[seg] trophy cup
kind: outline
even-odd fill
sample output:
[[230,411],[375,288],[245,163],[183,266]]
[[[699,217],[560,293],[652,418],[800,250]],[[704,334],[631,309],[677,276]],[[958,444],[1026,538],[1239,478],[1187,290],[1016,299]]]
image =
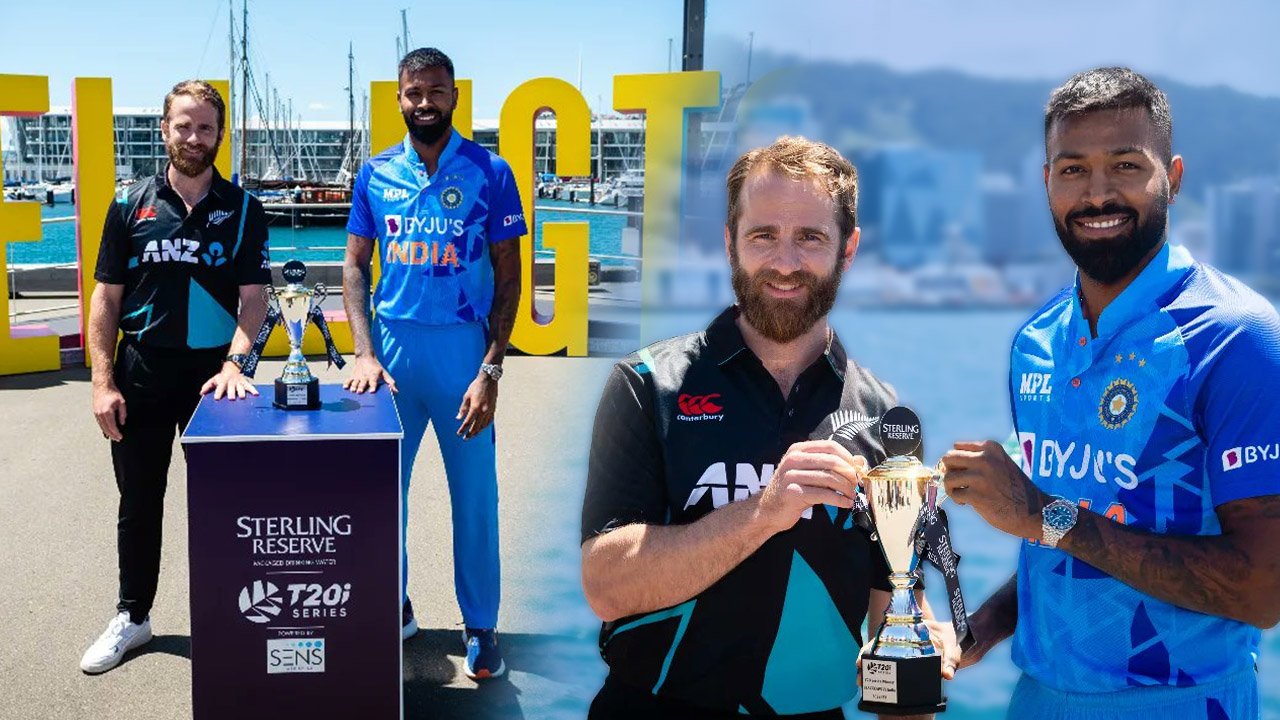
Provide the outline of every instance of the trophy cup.
[[275,324],[284,325],[290,346],[290,352],[281,375],[275,382],[274,406],[287,410],[320,408],[319,381],[311,372],[301,349],[305,329],[308,321],[316,323],[325,341],[329,361],[341,368],[345,364],[335,347],[319,305],[328,293],[326,287],[320,283],[309,289],[303,286],[307,271],[305,265],[297,260],[291,260],[282,267],[282,275],[287,284],[284,288],[268,286],[264,289],[267,301],[268,311],[254,344],[242,368],[243,375],[252,377],[263,348]]
[[[940,524],[942,536],[946,536],[945,514],[938,523],[937,505],[942,500],[941,473],[922,464],[913,454],[920,444],[920,425],[916,414],[906,407],[895,407],[884,414],[879,431],[888,458],[865,476],[864,487],[874,528],[891,573],[892,596],[870,652],[862,657],[862,698],[857,706],[863,711],[888,715],[909,715],[945,712],[946,701],[942,694],[941,656],[932,644],[913,590],[923,550],[922,538],[927,524]],[[946,541],[945,554],[951,558],[947,581],[950,591],[957,558]],[[957,637],[961,637],[961,624],[957,618]],[[963,603],[960,599],[960,613],[963,617]],[[959,597],[957,581],[954,597]]]

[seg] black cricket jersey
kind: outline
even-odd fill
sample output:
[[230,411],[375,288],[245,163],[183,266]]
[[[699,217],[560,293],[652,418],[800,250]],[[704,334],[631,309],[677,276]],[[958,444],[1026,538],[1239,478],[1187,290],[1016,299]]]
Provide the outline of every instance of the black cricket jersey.
[[258,200],[221,177],[215,169],[209,193],[188,212],[183,201],[167,180],[166,170],[131,187],[125,200],[112,203],[108,210],[95,273],[97,282],[125,285],[119,323],[125,342],[156,348],[175,349],[215,348],[229,344],[236,328],[240,286],[271,283],[266,215]]
[[[894,391],[848,357],[834,333],[826,352],[801,374],[787,396],[745,343],[736,323],[738,309],[732,306],[702,332],[661,341],[618,362],[609,378],[595,419],[582,521],[582,540],[630,523],[685,524],[764,489],[788,447],[799,441],[830,438],[837,430],[840,442],[875,465],[885,458],[877,436],[878,418],[895,404]],[[615,679],[656,694],[707,708],[762,715],[814,712],[838,707],[856,695],[856,664],[870,588],[891,590],[883,553],[848,510],[818,504],[790,530],[775,535],[738,566],[698,596],[673,607],[604,624],[600,649]]]

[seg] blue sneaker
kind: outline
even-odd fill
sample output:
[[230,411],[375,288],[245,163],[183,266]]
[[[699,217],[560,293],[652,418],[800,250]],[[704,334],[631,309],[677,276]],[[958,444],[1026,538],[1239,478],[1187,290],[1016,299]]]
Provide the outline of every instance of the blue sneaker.
[[402,642],[411,638],[420,630],[414,614],[411,600],[407,599],[402,607]]
[[500,677],[505,673],[506,667],[497,643],[496,631],[492,629],[476,629],[468,628],[462,633],[467,652],[463,670],[469,679],[478,680]]

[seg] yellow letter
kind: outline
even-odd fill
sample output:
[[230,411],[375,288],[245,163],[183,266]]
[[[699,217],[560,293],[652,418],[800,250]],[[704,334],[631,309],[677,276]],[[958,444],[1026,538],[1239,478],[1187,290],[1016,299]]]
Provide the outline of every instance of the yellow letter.
[[621,112],[645,112],[645,206],[642,231],[642,308],[653,308],[657,301],[657,269],[674,261],[674,241],[677,235],[680,186],[685,154],[685,114],[687,109],[712,109],[718,107],[720,99],[720,79],[718,71],[617,75],[614,80],[614,107]]
[[[39,241],[42,236],[39,205],[33,202],[22,203],[6,202],[0,196],[0,375],[60,369],[59,338],[47,326],[29,325],[12,329],[9,323],[9,291],[5,243]],[[48,78],[44,76],[0,75],[0,115],[36,117],[48,111]]]
[[114,199],[115,183],[115,155],[111,80],[107,78],[76,78],[73,82],[72,130],[76,202],[76,243],[78,251],[80,282],[80,328],[85,366],[91,365],[87,344],[87,332],[90,299],[96,282],[94,277],[106,213]]
[[533,297],[533,231],[536,226],[534,170],[535,119],[541,111],[550,110],[556,112],[556,168],[559,175],[586,175],[590,173],[590,111],[580,92],[566,81],[551,78],[529,80],[517,88],[507,99],[501,111],[499,140],[502,154],[512,167],[530,233],[520,239],[522,269],[520,301],[511,343],[528,354],[545,355],[565,350],[569,356],[586,356],[588,341],[587,274],[588,270],[589,227],[586,222],[542,224],[543,247],[555,250],[555,302],[552,318],[544,318],[535,312]]

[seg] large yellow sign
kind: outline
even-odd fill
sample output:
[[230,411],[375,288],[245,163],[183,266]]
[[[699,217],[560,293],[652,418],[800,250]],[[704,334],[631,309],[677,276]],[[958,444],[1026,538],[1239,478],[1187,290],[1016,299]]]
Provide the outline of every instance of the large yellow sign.
[[[643,268],[665,257],[675,234],[680,172],[684,156],[684,119],[687,109],[714,107],[720,98],[718,72],[619,75],[615,79],[615,109],[646,113],[646,207],[643,222]],[[533,296],[533,234],[521,238],[522,294],[512,345],[526,353],[540,355],[561,353],[576,356],[587,354],[589,230],[586,222],[542,224],[543,248],[555,251],[554,303],[542,313]],[[73,84],[74,169],[76,185],[76,242],[80,275],[81,337],[87,337],[88,300],[94,287],[93,273],[106,211],[114,197],[114,154],[111,79],[78,77]],[[561,176],[590,174],[590,110],[578,89],[560,79],[538,78],[518,86],[502,105],[499,152],[512,166],[531,230],[535,225],[534,121],[543,110],[555,113],[557,121],[557,171]],[[59,368],[58,337],[43,327],[9,327],[7,274],[0,275],[0,375]],[[401,141],[404,131],[393,81],[374,81],[370,89],[370,136],[374,154]],[[35,116],[48,112],[48,77],[0,75],[0,115]],[[0,201],[0,266],[4,263],[6,242],[37,241],[42,237],[38,204]],[[453,125],[466,137],[472,134],[472,80],[457,80],[460,98]],[[330,322],[336,344],[343,353],[351,352],[352,342],[347,322]],[[230,177],[231,144],[225,137],[215,164],[224,177]],[[274,333],[267,354],[286,354],[288,349],[282,333]],[[308,334],[303,351],[323,353],[323,344],[317,334]],[[226,98],[230,96],[227,80],[210,80]]]

